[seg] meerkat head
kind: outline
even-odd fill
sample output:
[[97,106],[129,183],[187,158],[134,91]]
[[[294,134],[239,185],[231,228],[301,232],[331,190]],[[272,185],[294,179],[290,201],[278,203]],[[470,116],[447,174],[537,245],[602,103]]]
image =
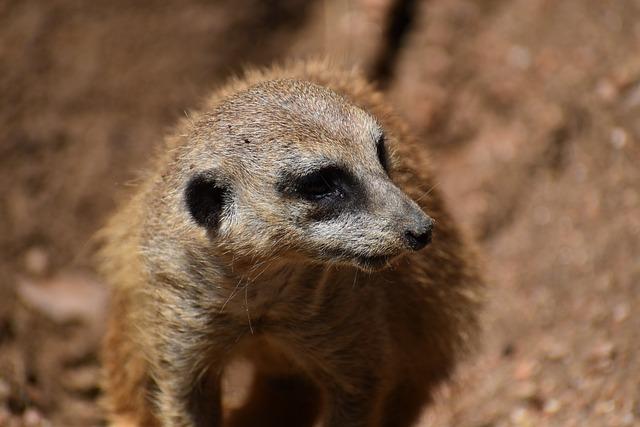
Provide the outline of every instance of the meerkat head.
[[194,126],[189,137],[194,142],[186,155],[183,192],[184,207],[191,223],[205,232],[207,243],[237,257],[280,258],[284,260],[350,264],[366,270],[378,269],[403,252],[420,250],[431,241],[432,220],[392,182],[393,158],[387,145],[392,138],[372,115],[325,87],[299,80],[276,80],[264,82],[226,98],[210,113],[203,115]]

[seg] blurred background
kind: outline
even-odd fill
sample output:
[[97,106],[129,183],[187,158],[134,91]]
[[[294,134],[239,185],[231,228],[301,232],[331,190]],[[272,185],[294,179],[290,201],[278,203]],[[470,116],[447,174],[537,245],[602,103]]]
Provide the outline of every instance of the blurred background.
[[329,55],[359,66],[376,82],[433,153],[439,184],[455,216],[478,241],[491,284],[482,349],[462,366],[454,382],[442,388],[435,405],[424,414],[422,425],[477,427],[520,426],[640,426],[640,208],[640,0],[314,0],[153,0],[134,2],[119,0],[2,0],[0,12],[0,426],[100,426],[97,349],[103,329],[107,292],[92,271],[92,237],[175,121],[198,104],[202,96],[247,65],[265,65],[284,58]]

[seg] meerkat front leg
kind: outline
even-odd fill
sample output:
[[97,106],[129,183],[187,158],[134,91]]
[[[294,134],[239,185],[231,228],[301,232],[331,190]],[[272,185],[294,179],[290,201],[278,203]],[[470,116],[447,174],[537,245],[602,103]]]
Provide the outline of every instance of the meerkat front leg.
[[202,356],[196,356],[196,353],[189,355],[190,350],[187,342],[176,343],[174,347],[185,349],[179,354],[164,354],[162,362],[162,373],[153,375],[158,389],[154,392],[157,409],[157,417],[163,427],[191,427],[200,426],[217,427],[222,425],[220,377],[221,364],[211,360],[206,367],[202,366]]
[[188,323],[184,317],[179,325],[169,322],[155,326],[157,340],[152,347],[151,364],[151,375],[157,387],[151,393],[156,405],[156,415],[162,427],[193,427],[198,426],[217,427],[222,425],[221,396],[220,380],[226,356],[234,346],[236,339],[230,338],[231,334],[218,332],[224,330],[215,320],[202,315],[194,315]]
[[162,381],[158,383],[157,404],[157,418],[161,420],[161,425],[168,427],[193,427],[203,425],[217,427],[221,425],[220,392],[208,393],[209,407],[207,412],[203,413],[203,407],[199,405],[193,405],[193,400],[197,400],[196,391],[192,390],[185,393],[182,389],[184,388],[184,384],[175,384],[179,382],[174,380],[172,381]]

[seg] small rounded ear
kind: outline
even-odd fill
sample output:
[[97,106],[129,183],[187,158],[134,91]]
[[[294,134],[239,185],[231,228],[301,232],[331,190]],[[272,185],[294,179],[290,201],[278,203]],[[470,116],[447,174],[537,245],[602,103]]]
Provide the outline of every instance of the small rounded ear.
[[219,225],[221,214],[228,197],[228,187],[215,179],[211,173],[203,173],[194,176],[187,185],[185,192],[185,196],[186,204],[190,214],[197,224],[208,229],[217,229]]

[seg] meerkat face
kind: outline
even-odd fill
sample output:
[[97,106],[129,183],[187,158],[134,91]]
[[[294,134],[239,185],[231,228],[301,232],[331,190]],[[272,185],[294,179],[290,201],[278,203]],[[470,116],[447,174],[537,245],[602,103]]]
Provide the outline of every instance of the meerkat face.
[[394,184],[391,178],[394,160],[389,147],[392,138],[373,116],[329,89],[311,83],[293,80],[281,80],[262,83],[225,100],[214,113],[205,117],[194,137],[198,139],[191,163],[208,167],[191,173],[184,192],[189,215],[197,224],[207,229],[211,243],[230,253],[255,257],[278,257],[290,260],[304,259],[318,262],[345,263],[367,270],[379,269],[404,251],[421,249],[430,242],[433,222],[415,203]]

